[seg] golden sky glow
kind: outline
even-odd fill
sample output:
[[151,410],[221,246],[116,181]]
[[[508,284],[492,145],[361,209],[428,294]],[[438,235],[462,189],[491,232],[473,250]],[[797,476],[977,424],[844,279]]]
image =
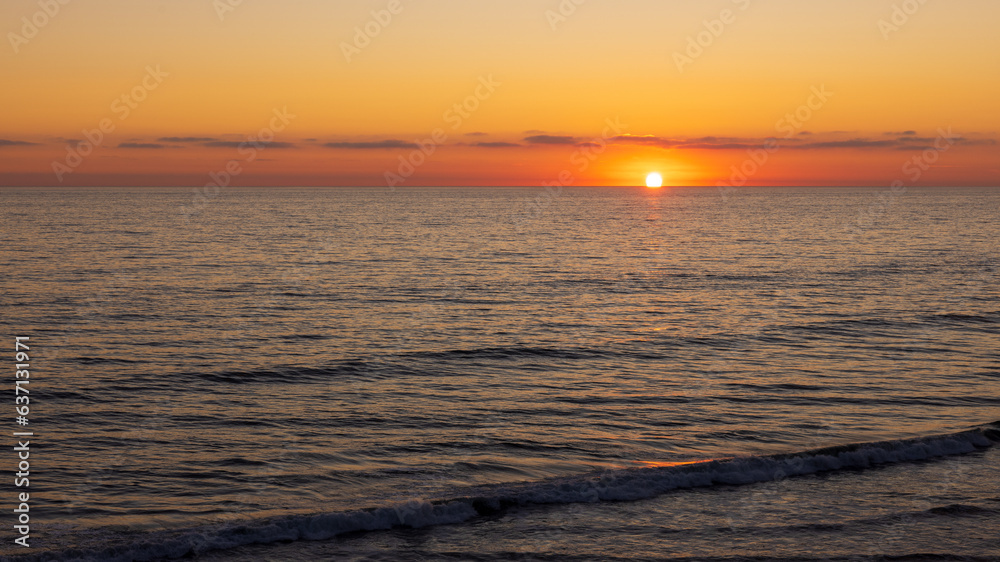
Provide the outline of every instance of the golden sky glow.
[[0,6],[0,68],[5,81],[0,93],[0,185],[203,185],[233,161],[232,185],[537,185],[642,185],[649,171],[661,171],[666,185],[881,185],[900,180],[908,184],[993,185],[1000,183],[1000,114],[995,105],[1000,96],[1000,3],[992,0],[874,0],[548,1],[388,0],[337,2],[318,0],[91,0],[5,0]]

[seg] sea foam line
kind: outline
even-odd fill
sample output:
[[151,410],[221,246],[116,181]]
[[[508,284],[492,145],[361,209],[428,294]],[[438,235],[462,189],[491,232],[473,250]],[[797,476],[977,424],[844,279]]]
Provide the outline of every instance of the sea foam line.
[[610,501],[626,501],[650,498],[673,490],[718,485],[743,485],[844,469],[861,469],[885,464],[908,462],[968,453],[1000,444],[1000,426],[999,422],[956,433],[903,440],[853,444],[785,454],[743,457],[670,466],[610,470],[587,475],[508,485],[485,486],[472,489],[474,493],[455,497],[418,501],[346,512],[278,517],[169,533],[158,533],[135,537],[134,542],[95,551],[48,552],[36,559],[129,561],[180,557],[188,554],[282,541],[331,539],[345,533],[384,530],[402,526],[416,528],[438,525],[462,523],[478,516],[497,513],[511,507],[533,504],[559,504]]

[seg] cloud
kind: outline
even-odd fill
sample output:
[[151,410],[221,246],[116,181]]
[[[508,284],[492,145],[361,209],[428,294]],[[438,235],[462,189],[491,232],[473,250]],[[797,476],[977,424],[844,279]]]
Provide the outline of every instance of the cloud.
[[707,137],[702,137],[691,139],[687,142],[694,143],[706,143],[710,144],[719,143],[731,143],[743,141],[745,139],[741,139],[733,137],[727,137],[705,136]]
[[254,142],[246,141],[213,141],[204,143],[204,146],[211,147],[228,148],[257,147],[262,146],[268,148],[286,149],[295,147],[294,143],[282,142],[270,142],[258,141]]
[[[636,135],[626,134],[610,138],[608,143],[621,145],[632,144],[668,149],[705,150],[745,150],[761,148],[771,144],[789,149],[800,150],[845,149],[886,149],[909,150],[931,146],[939,139],[935,137],[917,137],[913,131],[902,131],[897,138],[868,137],[858,136],[846,139],[841,136],[844,132],[824,132],[820,133],[803,131],[793,138],[745,138],[710,136],[690,138],[670,138],[653,135]],[[995,138],[977,138],[955,137],[951,140],[957,144],[968,145],[992,146],[999,144]],[[578,146],[588,145],[584,143]]]
[[[541,134],[527,135],[521,140],[489,140],[491,133],[478,131],[462,135],[470,138],[469,142],[459,142],[455,145],[486,149],[510,149],[534,146],[561,146],[594,147],[610,145],[636,145],[671,150],[738,151],[759,149],[771,145],[792,150],[911,150],[931,148],[938,139],[934,137],[917,137],[914,131],[899,131],[893,139],[880,132],[867,136],[857,133],[848,136],[843,132],[826,132],[802,131],[790,138],[706,136],[688,138],[625,134],[606,139],[606,143],[596,143],[580,136]],[[316,142],[327,148],[343,150],[411,150],[420,148],[417,143],[390,138],[379,140],[344,140],[324,143],[315,139],[306,139],[302,142]],[[217,140],[205,141],[200,137],[160,137],[159,142],[201,142],[204,146],[230,148],[253,146],[253,142],[242,140]],[[965,145],[996,146],[998,141],[985,135],[978,135],[974,138],[954,137],[953,143]],[[122,143],[121,148],[171,148],[173,147],[138,141]],[[270,142],[265,146],[276,148],[297,148],[296,144],[284,142]],[[20,141],[0,141],[0,146],[12,144]]]
[[828,141],[807,143],[793,147],[799,149],[837,149],[844,148],[853,149],[876,148],[891,148],[899,145],[899,141],[895,140],[874,140],[862,138],[857,138],[843,141]]
[[517,143],[505,142],[481,142],[470,145],[472,146],[486,148],[511,148],[524,146]]
[[[904,136],[896,139],[884,140],[878,140],[867,138],[857,138],[839,141],[813,142],[791,147],[798,149],[887,149],[906,150],[923,149],[932,147],[939,141],[939,137],[926,137]],[[955,144],[968,145],[995,145],[997,140],[988,138],[980,139],[968,139],[964,137],[953,137],[949,140]]]
[[160,142],[183,143],[208,142],[218,141],[216,138],[206,137],[162,137],[156,140]]
[[716,144],[708,143],[694,143],[681,145],[681,148],[688,149],[713,150],[748,150],[762,147],[766,141],[762,141],[758,144],[742,143],[720,143]]
[[[889,139],[880,137],[858,136],[851,138],[843,138],[843,132],[821,132],[803,131],[792,138],[776,138],[772,137],[748,138],[717,136],[709,136],[686,138],[672,138],[653,135],[620,135],[608,139],[609,144],[624,145],[628,144],[673,149],[700,150],[752,150],[772,144],[790,149],[801,150],[822,150],[845,149],[863,150],[870,149],[894,149],[905,150],[933,145],[937,138],[917,137],[914,131],[901,131],[896,138]],[[528,144],[594,146],[592,142],[581,142],[578,137],[555,135],[532,135],[524,139]],[[957,144],[990,146],[997,144],[997,140],[989,138],[975,139],[957,137],[952,140]],[[500,143],[479,143],[473,146],[508,146]]]
[[146,143],[126,142],[118,144],[118,148],[133,149],[158,149],[171,148],[165,145],[157,143]]
[[646,135],[640,136],[627,134],[614,137],[611,140],[615,142],[659,145],[666,139],[652,135]]
[[[913,150],[937,149],[940,137],[906,137],[899,139],[900,143],[897,149],[902,151]],[[965,146],[993,146],[997,145],[997,140],[992,138],[985,138],[971,139],[964,137],[953,137],[949,139],[953,144]]]
[[5,146],[23,146],[34,145],[35,143],[24,141],[12,140],[4,139],[0,139],[0,147]]
[[341,149],[358,150],[385,149],[414,149],[419,148],[416,144],[400,140],[383,140],[372,142],[329,142],[324,145],[329,148]]
[[610,139],[612,143],[629,144],[637,144],[649,146],[655,146],[663,148],[674,148],[681,147],[694,141],[660,137],[653,135],[633,135],[627,134],[614,137]]
[[571,145],[577,143],[577,138],[569,136],[547,135],[534,135],[525,138],[524,140],[532,144],[559,145]]

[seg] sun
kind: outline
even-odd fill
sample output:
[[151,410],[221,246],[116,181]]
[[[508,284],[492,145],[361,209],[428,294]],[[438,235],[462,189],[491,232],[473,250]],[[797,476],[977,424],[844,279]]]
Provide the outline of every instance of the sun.
[[646,179],[646,184],[648,188],[658,188],[662,187],[663,183],[663,179],[660,173],[656,172],[651,172]]

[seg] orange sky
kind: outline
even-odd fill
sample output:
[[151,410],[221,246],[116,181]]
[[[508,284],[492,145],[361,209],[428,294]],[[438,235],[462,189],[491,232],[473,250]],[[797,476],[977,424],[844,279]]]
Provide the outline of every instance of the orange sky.
[[0,28],[7,39],[0,52],[4,88],[0,89],[0,185],[376,185],[400,187],[423,185],[637,185],[653,170],[662,171],[667,185],[929,185],[1000,185],[1000,35],[994,32],[1000,6],[995,0],[687,0],[508,0],[501,2],[458,0],[377,0],[373,1],[273,0],[5,0],[0,7]]

